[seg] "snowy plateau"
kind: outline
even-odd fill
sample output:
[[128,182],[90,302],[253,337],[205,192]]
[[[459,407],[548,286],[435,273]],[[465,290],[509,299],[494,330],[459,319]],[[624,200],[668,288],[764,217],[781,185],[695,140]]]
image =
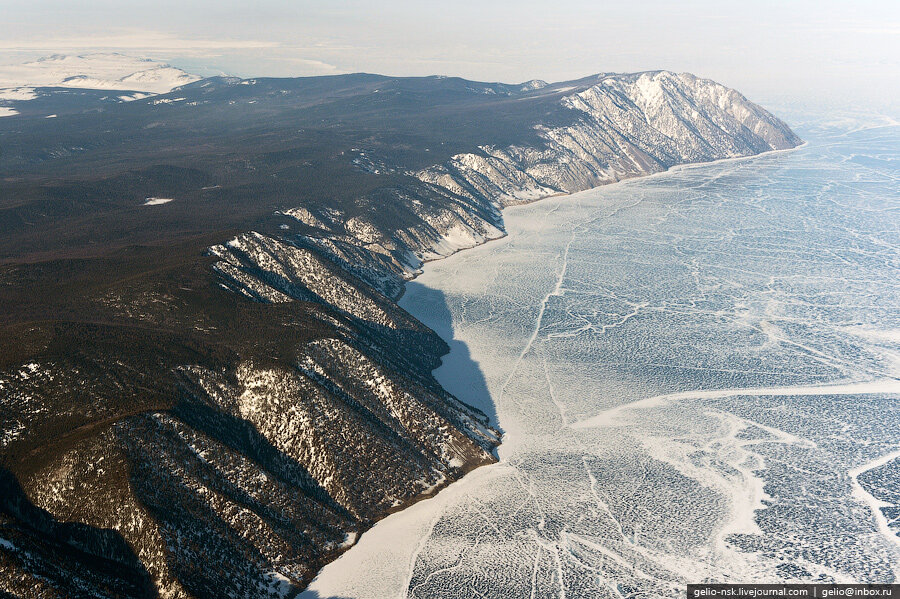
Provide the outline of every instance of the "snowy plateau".
[[201,78],[162,62],[115,53],[90,53],[81,55],[67,55],[57,54],[21,64],[0,65],[0,116],[10,116],[18,113],[13,107],[2,107],[4,102],[33,100],[55,88],[103,90],[126,92],[121,94],[113,94],[119,101],[129,101],[167,92],[179,86],[196,81]]

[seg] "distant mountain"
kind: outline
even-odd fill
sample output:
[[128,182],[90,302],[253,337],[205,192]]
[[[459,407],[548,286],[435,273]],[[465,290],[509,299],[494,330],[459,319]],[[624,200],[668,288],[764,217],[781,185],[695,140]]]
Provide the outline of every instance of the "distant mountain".
[[57,54],[21,64],[0,66],[0,107],[5,107],[7,115],[16,114],[16,109],[9,101],[19,103],[52,93],[53,88],[66,88],[74,90],[99,90],[133,92],[112,96],[121,102],[153,94],[166,93],[177,87],[196,81],[201,78],[162,62],[115,53],[89,53],[80,55],[65,55]]
[[486,416],[445,392],[431,375],[448,347],[394,303],[423,262],[504,235],[501,207],[665,170],[672,166],[794,147],[801,142],[785,124],[732,89],[691,75],[660,72],[596,75],[572,82],[484,83],[449,77],[397,78],[365,74],[291,79],[210,78],[183,85],[173,92],[121,103],[100,96],[56,94],[54,120],[35,108],[0,123],[0,588],[24,597],[144,597],[290,596],[379,519],[440,489],[492,458],[500,436]]

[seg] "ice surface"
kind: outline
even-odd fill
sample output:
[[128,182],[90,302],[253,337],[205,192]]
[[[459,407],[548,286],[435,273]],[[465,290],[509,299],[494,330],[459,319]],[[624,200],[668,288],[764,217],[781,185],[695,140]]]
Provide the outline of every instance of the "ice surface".
[[895,582],[900,574],[897,518],[900,514],[900,346],[900,137],[897,126],[867,127],[854,123],[812,130],[810,145],[792,152],[693,167],[504,211],[509,237],[427,265],[423,276],[409,284],[401,305],[449,340],[453,351],[436,374],[441,383],[476,406],[492,400],[504,435],[499,464],[479,469],[433,498],[383,520],[346,554],[323,570],[308,592],[309,597],[681,597],[688,581],[790,581]]

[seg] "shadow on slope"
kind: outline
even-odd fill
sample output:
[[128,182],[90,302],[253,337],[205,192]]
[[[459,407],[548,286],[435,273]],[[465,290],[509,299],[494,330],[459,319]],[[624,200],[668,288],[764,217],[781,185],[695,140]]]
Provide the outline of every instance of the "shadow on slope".
[[35,584],[34,591],[54,589],[66,594],[101,597],[155,597],[156,592],[148,572],[121,534],[113,530],[96,528],[79,522],[62,522],[30,501],[13,473],[0,466],[0,566],[0,570],[13,578],[12,571],[19,570],[25,574],[20,581],[22,585]]
[[502,433],[498,423],[496,408],[483,373],[478,363],[473,359],[466,343],[454,338],[454,332],[452,315],[443,292],[428,287],[415,281],[407,283],[403,304],[407,306],[414,302],[416,308],[414,312],[415,317],[438,334],[448,344],[450,351],[441,358],[441,366],[434,371],[434,376],[446,390],[463,402],[483,412],[490,420],[491,425]]

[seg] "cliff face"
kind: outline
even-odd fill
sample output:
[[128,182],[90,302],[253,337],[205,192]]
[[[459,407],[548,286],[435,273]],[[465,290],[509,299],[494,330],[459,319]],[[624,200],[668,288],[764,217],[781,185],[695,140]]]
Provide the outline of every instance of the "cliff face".
[[[494,123],[475,144],[464,131],[451,144],[467,151],[443,153],[432,165],[422,160],[439,142],[429,138],[411,150],[386,151],[412,142],[388,138],[373,149],[330,148],[334,130],[315,138],[331,152],[323,160],[279,143],[255,158],[246,180],[235,175],[250,149],[224,171],[197,169],[194,184],[206,195],[227,187],[265,194],[272,181],[309,166],[335,189],[358,176],[360,192],[291,203],[250,220],[262,226],[205,243],[207,257],[161,264],[150,250],[141,269],[132,255],[104,257],[104,273],[121,261],[141,274],[93,286],[78,298],[93,316],[86,321],[67,303],[50,322],[28,314],[4,330],[20,333],[23,347],[6,358],[0,376],[4,462],[0,508],[0,588],[26,596],[284,596],[304,586],[320,566],[347,548],[375,521],[433,492],[477,466],[489,463],[500,436],[483,415],[445,392],[430,375],[447,349],[443,342],[394,303],[422,263],[503,235],[501,207],[660,171],[677,164],[749,155],[796,146],[801,141],[781,122],[733,90],[693,76],[656,72],[631,75],[603,75],[567,84],[508,86],[444,80],[406,81],[368,76],[328,83],[329,119],[359,127],[363,107],[386,98],[407,108],[422,84],[438,90],[422,104],[459,107],[459,118]],[[322,100],[309,99],[315,79],[293,90],[286,82],[226,81],[197,83],[177,91],[180,100],[219,109],[253,92],[253,104],[297,93],[289,113],[267,106],[263,116],[283,115],[285,130],[323,119]],[[10,267],[3,276],[19,282],[56,279],[69,259]],[[46,152],[31,147],[14,152],[13,165],[44,163]],[[167,116],[148,104],[149,116],[134,117],[141,130]],[[208,133],[189,150],[198,156],[220,141]],[[357,174],[339,177],[327,169],[339,161]],[[271,136],[273,124],[252,135]]]

